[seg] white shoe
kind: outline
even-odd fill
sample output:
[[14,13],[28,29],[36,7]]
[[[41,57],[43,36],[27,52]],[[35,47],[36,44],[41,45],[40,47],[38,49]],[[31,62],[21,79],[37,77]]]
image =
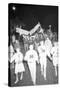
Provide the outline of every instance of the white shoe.
[[33,84],[36,85],[35,81]]
[[21,81],[23,78],[23,76],[21,76],[20,79]]
[[15,84],[19,81],[18,78],[15,82]]
[[44,79],[45,80],[47,80],[45,76]]

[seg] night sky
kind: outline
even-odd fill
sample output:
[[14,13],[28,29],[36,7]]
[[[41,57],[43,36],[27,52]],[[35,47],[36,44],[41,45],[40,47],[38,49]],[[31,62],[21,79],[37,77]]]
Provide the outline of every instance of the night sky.
[[[12,4],[12,3],[8,5],[9,7],[9,19],[19,21],[22,23],[24,23],[25,26],[22,28],[29,30],[33,28],[38,22],[39,21],[40,22],[42,27],[45,28],[49,27],[47,26],[51,24],[53,29],[53,31],[59,32],[58,31],[58,6],[51,6],[37,5],[32,5],[28,4],[30,5],[26,4]],[[14,10],[12,9],[13,5],[16,9]]]

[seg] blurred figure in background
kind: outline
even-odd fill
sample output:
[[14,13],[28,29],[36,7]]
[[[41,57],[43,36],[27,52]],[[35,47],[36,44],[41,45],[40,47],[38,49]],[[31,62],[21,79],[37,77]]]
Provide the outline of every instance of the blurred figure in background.
[[53,65],[55,69],[55,74],[57,77],[57,72],[58,60],[58,53],[59,55],[58,48],[58,42],[54,42],[54,44],[51,50],[52,58]]
[[19,43],[19,38],[16,38],[19,36],[13,35],[12,36],[12,44],[14,48],[15,52],[16,50],[16,48],[20,48],[21,50],[20,41]]
[[47,55],[45,45],[43,39],[41,42],[40,40],[40,45],[38,47],[39,59],[39,60],[41,67],[41,73],[44,77],[45,81],[46,79],[46,73],[47,61]]
[[11,59],[11,57],[12,57],[14,53],[14,49],[12,45],[12,43],[9,47],[9,49],[10,55],[9,53]]
[[50,54],[52,47],[52,42],[51,41],[48,37],[48,35],[45,39],[45,46],[47,55],[50,59]]
[[[10,61],[12,56],[13,56],[15,52],[12,44],[10,44],[9,49],[8,53],[9,51],[8,57],[9,62]],[[13,69],[14,67],[14,61],[11,65],[10,63],[10,69]]]
[[12,35],[12,43],[14,43],[16,39],[15,35]]

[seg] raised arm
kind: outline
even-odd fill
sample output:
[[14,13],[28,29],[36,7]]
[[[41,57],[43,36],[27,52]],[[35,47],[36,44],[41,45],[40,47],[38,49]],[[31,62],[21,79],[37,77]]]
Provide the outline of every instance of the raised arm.
[[16,54],[14,54],[11,58],[10,63],[11,63],[15,60],[16,56]]
[[38,23],[34,28],[30,30],[30,35],[31,35],[40,27],[40,23],[38,21]]

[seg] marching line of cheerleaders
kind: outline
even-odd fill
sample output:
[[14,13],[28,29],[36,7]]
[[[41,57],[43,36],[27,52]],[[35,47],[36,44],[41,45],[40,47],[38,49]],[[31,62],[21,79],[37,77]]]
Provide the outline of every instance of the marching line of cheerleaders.
[[50,59],[53,64],[55,71],[55,75],[57,76],[58,75],[57,71],[58,61],[58,53],[59,55],[58,50],[59,52],[58,48],[59,50],[58,45],[58,41],[54,41],[52,44],[52,42],[49,38],[48,35],[45,39],[41,39],[38,43],[34,41],[34,43],[30,43],[27,50],[24,48],[22,48],[23,49],[25,49],[25,53],[23,53],[21,49],[20,43],[19,45],[19,40],[16,39],[14,35],[12,37],[12,42],[14,42],[10,44],[9,49],[9,61],[11,64],[14,60],[15,62],[15,71],[16,79],[15,84],[19,81],[18,74],[19,72],[21,74],[20,79],[21,81],[23,78],[23,74],[25,71],[25,70],[24,66],[23,61],[26,61],[27,62],[31,77],[33,84],[36,85],[36,63],[40,64],[41,66],[41,74],[44,78],[44,80],[47,80],[46,73],[47,63],[47,59],[48,61],[47,57],[50,58]]

